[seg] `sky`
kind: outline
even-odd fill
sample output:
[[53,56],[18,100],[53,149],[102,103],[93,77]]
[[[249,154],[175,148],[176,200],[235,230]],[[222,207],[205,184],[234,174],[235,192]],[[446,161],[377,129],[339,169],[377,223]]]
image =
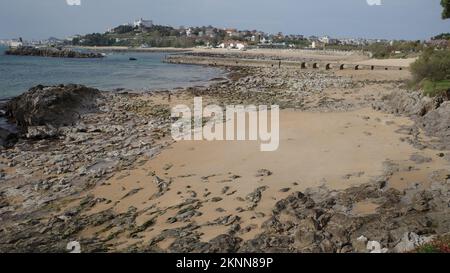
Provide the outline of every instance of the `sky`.
[[[193,26],[212,25],[218,27],[231,27],[241,29],[260,30],[270,33],[298,34],[319,36],[326,35],[338,38],[349,37],[421,40],[427,39],[437,34],[450,31],[450,20],[442,20],[440,15],[442,10],[439,0],[0,0],[0,39],[23,37],[25,39],[42,39],[52,37],[63,38],[72,35],[106,31],[109,28],[133,21],[138,18],[151,19],[157,24],[175,26]],[[69,5],[68,2],[77,2],[81,1],[81,5]]]

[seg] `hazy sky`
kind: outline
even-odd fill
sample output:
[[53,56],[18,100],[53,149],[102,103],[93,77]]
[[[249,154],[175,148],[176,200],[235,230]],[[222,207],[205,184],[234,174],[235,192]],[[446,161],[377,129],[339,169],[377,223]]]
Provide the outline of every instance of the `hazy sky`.
[[[219,27],[233,27],[241,29],[256,29],[273,33],[281,31],[286,34],[327,35],[335,37],[365,37],[372,38],[425,39],[443,32],[450,32],[450,20],[440,20],[441,7],[440,0],[81,0],[81,6],[69,6],[65,0],[0,0],[0,38],[15,38],[20,36],[27,39],[46,38],[53,36],[62,38],[70,35],[97,32],[104,32],[107,28],[128,22],[140,17],[151,19],[156,23],[177,26],[183,25],[188,26],[213,25]],[[381,6],[369,6],[367,1],[381,1]]]

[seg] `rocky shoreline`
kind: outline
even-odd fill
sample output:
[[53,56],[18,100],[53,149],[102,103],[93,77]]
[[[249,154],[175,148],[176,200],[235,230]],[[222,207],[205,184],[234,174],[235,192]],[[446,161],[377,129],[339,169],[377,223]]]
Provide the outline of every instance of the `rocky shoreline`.
[[[195,96],[202,96],[209,102],[221,105],[232,104],[279,104],[281,109],[312,112],[344,112],[367,107],[380,111],[409,116],[415,121],[414,125],[403,129],[408,132],[405,141],[421,148],[449,149],[450,136],[448,132],[449,103],[443,98],[429,99],[403,89],[401,81],[382,81],[360,80],[326,71],[303,71],[288,68],[274,69],[270,67],[231,67],[228,79],[219,79],[207,87],[196,87],[173,91],[139,94],[109,93],[77,85],[45,87],[38,86],[7,104],[5,115],[16,121],[21,131],[15,145],[2,149],[0,162],[0,252],[65,252],[69,241],[80,242],[83,252],[269,252],[410,252],[421,244],[450,231],[450,173],[435,172],[430,174],[431,184],[425,188],[415,185],[402,190],[393,189],[388,182],[401,168],[394,163],[386,161],[382,175],[360,185],[341,190],[333,190],[323,186],[300,191],[295,190],[296,185],[283,189],[287,197],[279,199],[266,220],[251,239],[241,239],[247,232],[256,228],[243,222],[238,212],[231,212],[206,224],[200,224],[193,219],[201,215],[202,208],[221,201],[222,197],[201,197],[200,193],[189,191],[190,197],[184,199],[176,206],[164,209],[150,205],[143,211],[131,205],[124,213],[109,209],[95,211],[95,207],[111,204],[111,200],[93,196],[89,190],[101,186],[108,186],[112,177],[123,171],[128,171],[148,162],[173,144],[170,135],[170,101],[188,101]],[[171,192],[180,190],[173,181],[149,172],[144,177],[146,183],[155,184],[157,192],[148,200],[161,200]],[[267,188],[259,186],[241,200],[249,204],[240,212],[256,212]],[[229,231],[207,241],[203,240],[201,230],[206,227],[221,227]],[[179,225],[162,231],[158,235],[147,238],[144,233],[154,229],[163,221]],[[354,210],[361,202],[369,202],[376,207],[370,214],[356,215]],[[430,141],[419,137],[420,129],[438,138]],[[140,188],[123,193],[122,200],[139,194]],[[137,221],[143,214],[153,216],[144,222]],[[273,175],[269,169],[257,175],[264,177]],[[165,248],[160,245],[169,238],[174,238]],[[127,240],[134,242],[123,248],[120,243]],[[223,196],[234,193],[223,187]],[[167,215],[169,209],[177,212],[172,218]],[[450,155],[445,151],[442,156],[450,162]],[[234,175],[229,181],[237,180],[240,176]]]
[[82,52],[69,49],[48,48],[44,48],[28,47],[22,46],[24,47],[11,48],[5,51],[5,55],[28,56],[48,57],[63,58],[102,58],[105,56],[101,53],[87,52]]

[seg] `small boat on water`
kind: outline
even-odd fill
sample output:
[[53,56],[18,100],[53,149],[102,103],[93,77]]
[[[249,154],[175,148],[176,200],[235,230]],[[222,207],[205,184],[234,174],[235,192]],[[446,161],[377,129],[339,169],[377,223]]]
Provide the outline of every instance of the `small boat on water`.
[[133,57],[130,57],[129,60],[132,61],[137,61],[137,59]]

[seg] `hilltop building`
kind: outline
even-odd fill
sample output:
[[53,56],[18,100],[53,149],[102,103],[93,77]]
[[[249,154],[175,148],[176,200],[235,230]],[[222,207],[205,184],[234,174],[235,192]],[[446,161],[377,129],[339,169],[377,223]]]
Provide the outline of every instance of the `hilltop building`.
[[134,27],[145,28],[149,28],[153,27],[153,21],[151,20],[145,20],[141,18],[137,20],[134,23]]

